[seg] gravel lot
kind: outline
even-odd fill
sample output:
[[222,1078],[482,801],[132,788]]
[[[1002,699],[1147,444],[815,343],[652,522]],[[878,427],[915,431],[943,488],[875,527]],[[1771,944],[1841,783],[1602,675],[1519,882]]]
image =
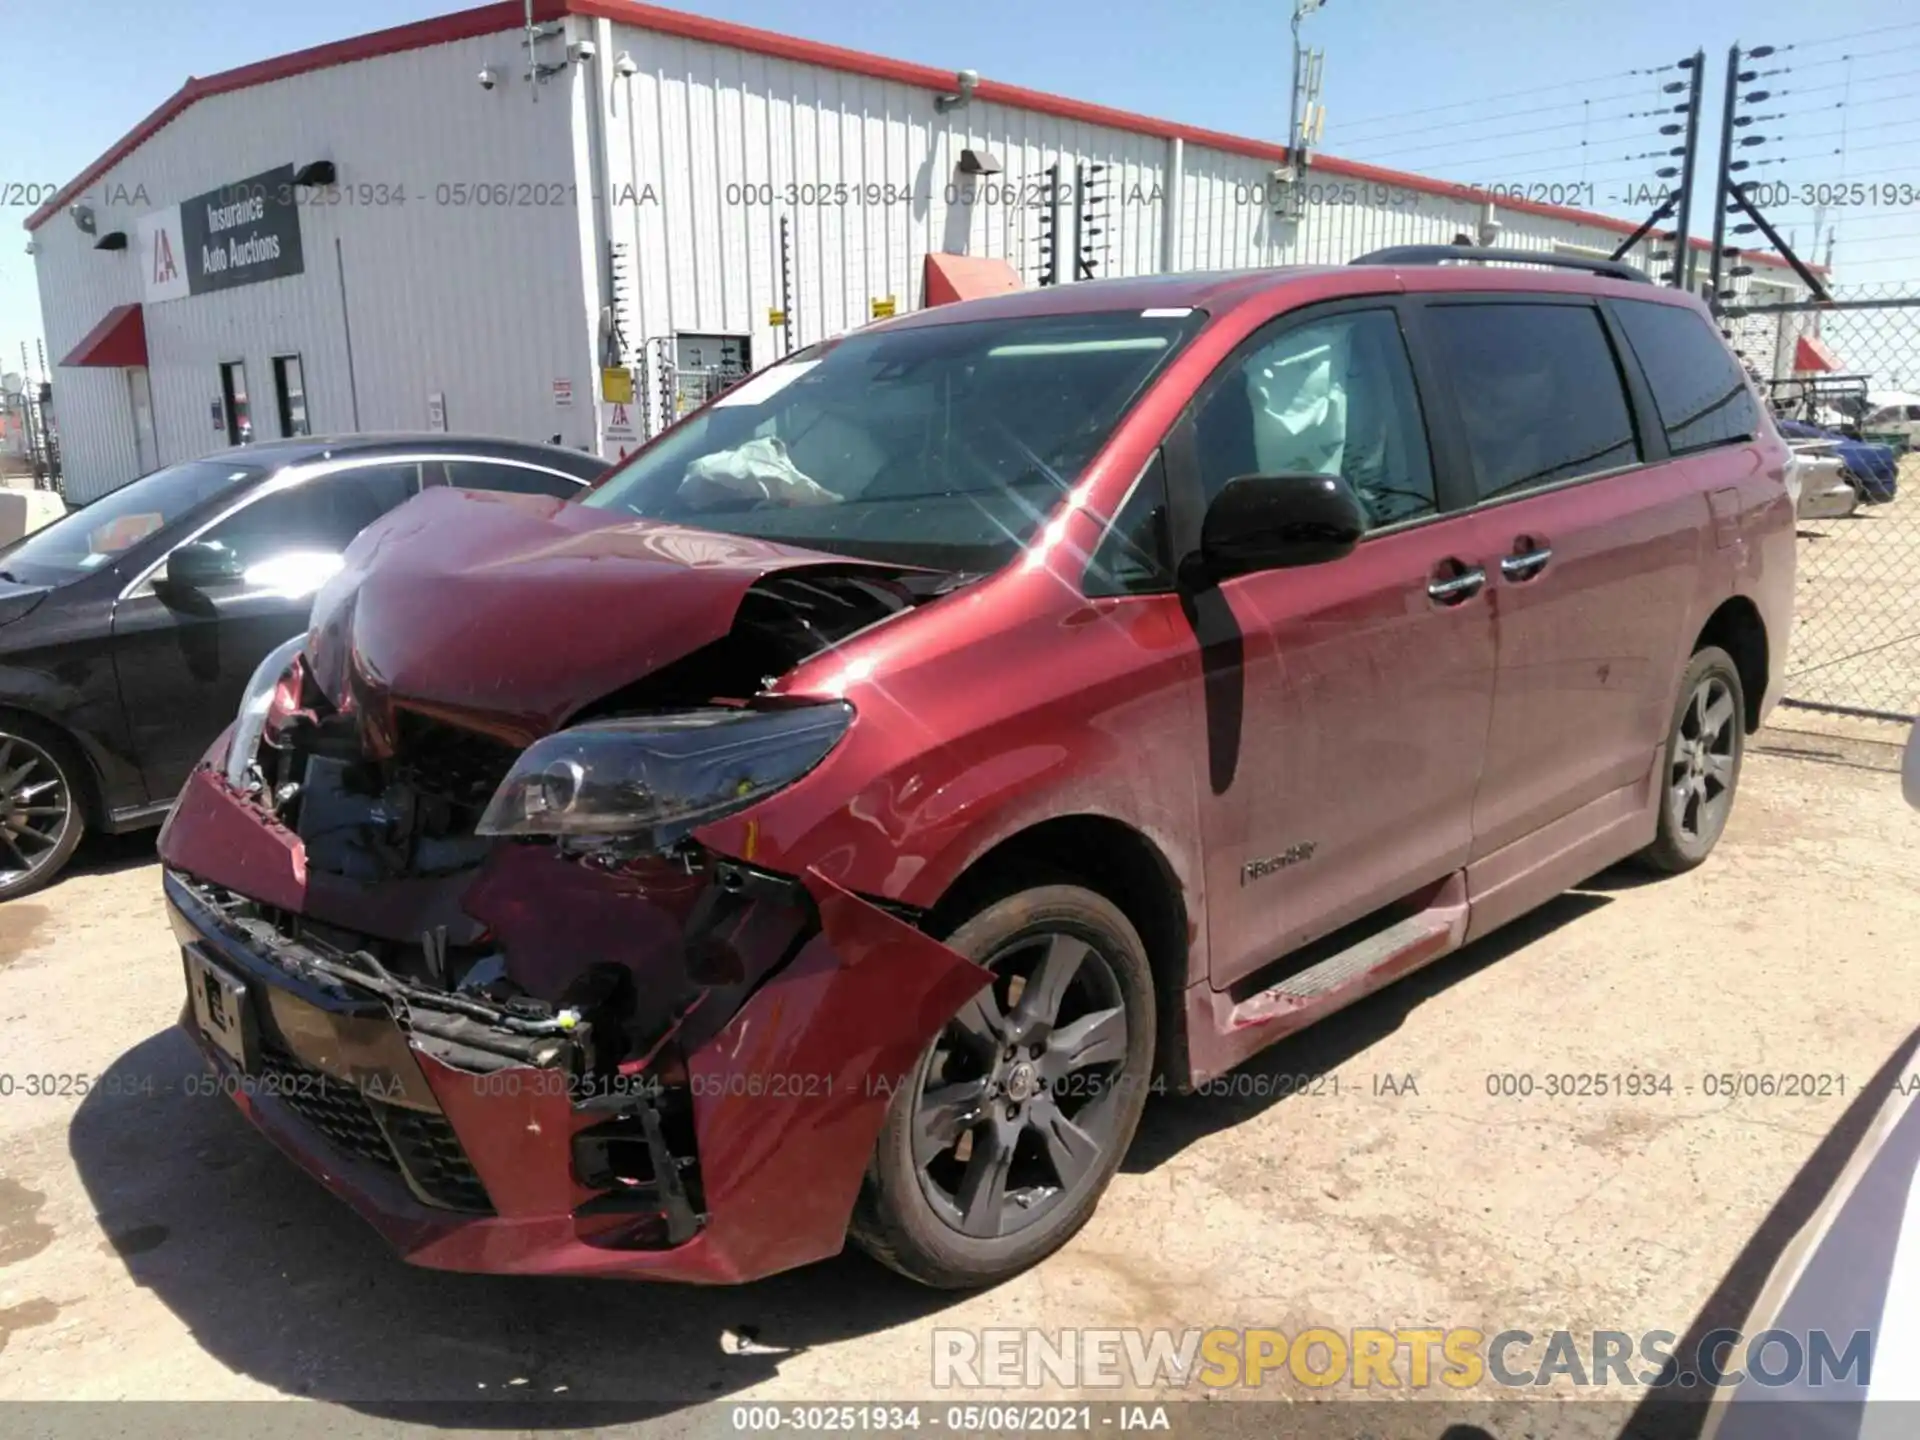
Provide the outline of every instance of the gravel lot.
[[[1717,857],[1693,875],[1652,884],[1615,872],[1257,1060],[1230,1095],[1158,1101],[1095,1221],[1061,1257],[992,1292],[957,1298],[919,1290],[853,1255],[744,1289],[708,1291],[435,1274],[401,1266],[355,1218],[256,1137],[225,1101],[182,1092],[198,1061],[174,1028],[182,977],[161,912],[150,838],[89,843],[80,870],[44,895],[0,908],[0,1115],[0,1398],[319,1398],[347,1408],[300,1415],[438,1419],[406,1402],[466,1405],[499,1397],[606,1401],[595,1420],[641,1418],[720,1398],[930,1399],[934,1327],[1438,1326],[1673,1330],[1742,1319],[1746,1299],[1842,1157],[1829,1133],[1857,1122],[1876,1073],[1909,1072],[1920,968],[1920,819],[1900,803],[1894,730],[1853,725],[1845,737],[1771,729],[1753,743],[1735,820]],[[1488,1076],[1631,1071],[1671,1076],[1672,1093],[1639,1098],[1491,1099]],[[1844,1076],[1844,1097],[1709,1099],[1702,1078],[1718,1071]],[[29,1074],[87,1075],[87,1098],[25,1093]],[[1303,1073],[1338,1077],[1339,1093],[1276,1095]]]

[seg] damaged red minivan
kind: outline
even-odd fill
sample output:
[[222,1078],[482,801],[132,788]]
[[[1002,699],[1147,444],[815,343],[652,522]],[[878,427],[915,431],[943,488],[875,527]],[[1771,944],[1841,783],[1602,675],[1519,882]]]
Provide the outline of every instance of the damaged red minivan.
[[1552,270],[1471,262],[1542,257],[1446,248],[1386,252],[1350,266],[1084,283],[923,311],[810,349],[745,381],[647,446],[579,501],[432,491],[365,531],[316,603],[309,634],[269,659],[171,814],[160,847],[190,997],[182,1021],[255,1124],[423,1266],[739,1282],[861,1246],[928,1284],[983,1285],[1045,1257],[1084,1223],[1127,1148],[1151,1088],[1186,1089],[1633,854],[1668,872],[1701,862],[1727,823],[1745,741],[1779,691],[1795,564],[1787,450],[1701,305],[1617,265],[1545,257]]

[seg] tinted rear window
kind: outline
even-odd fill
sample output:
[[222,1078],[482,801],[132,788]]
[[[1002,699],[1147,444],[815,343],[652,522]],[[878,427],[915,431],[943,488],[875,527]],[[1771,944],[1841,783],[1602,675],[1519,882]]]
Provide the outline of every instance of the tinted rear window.
[[1599,315],[1588,305],[1516,304],[1436,305],[1428,313],[1428,325],[1458,401],[1472,463],[1476,495],[1484,500],[1635,463],[1641,458],[1617,362]]
[[1691,309],[1643,301],[1618,301],[1615,310],[1651,386],[1654,400],[1672,452],[1678,454],[1751,439],[1757,433],[1759,410],[1746,374],[1707,320]]

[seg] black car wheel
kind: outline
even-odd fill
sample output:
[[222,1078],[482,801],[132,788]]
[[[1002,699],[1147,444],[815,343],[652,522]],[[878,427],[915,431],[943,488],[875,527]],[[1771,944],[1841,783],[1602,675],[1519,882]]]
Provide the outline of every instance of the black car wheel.
[[1054,885],[1023,891],[982,909],[949,936],[948,945],[994,972],[995,981],[948,1023],[895,1096],[879,1138],[854,1221],[853,1236],[870,1254],[912,1278],[933,1286],[963,1288],[992,1284],[1032,1265],[1063,1245],[1088,1219],[1131,1141],[1143,1108],[1152,1064],[1155,1011],[1153,985],[1144,947],[1129,920],[1106,899],[1076,886]]
[[57,740],[0,715],[0,901],[16,898],[42,887],[64,867],[84,833],[85,821],[73,781],[73,763]]
[[1704,647],[1693,656],[1683,676],[1662,764],[1659,828],[1654,843],[1639,855],[1644,866],[1665,873],[1680,873],[1706,860],[1723,832],[1735,798],[1744,751],[1745,707],[1741,676],[1730,655],[1716,647]]

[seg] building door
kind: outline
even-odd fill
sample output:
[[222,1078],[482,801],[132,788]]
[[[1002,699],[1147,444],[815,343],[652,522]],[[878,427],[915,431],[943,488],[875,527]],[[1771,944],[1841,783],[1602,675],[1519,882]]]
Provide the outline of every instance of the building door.
[[129,367],[127,373],[137,455],[137,474],[143,476],[160,467],[153,415],[149,371],[144,367]]
[[253,434],[244,363],[238,361],[223,363],[220,367],[221,382],[225,411],[228,444],[235,446],[252,443]]
[[281,436],[286,438],[303,437],[311,434],[301,357],[297,355],[275,356],[272,363]]

